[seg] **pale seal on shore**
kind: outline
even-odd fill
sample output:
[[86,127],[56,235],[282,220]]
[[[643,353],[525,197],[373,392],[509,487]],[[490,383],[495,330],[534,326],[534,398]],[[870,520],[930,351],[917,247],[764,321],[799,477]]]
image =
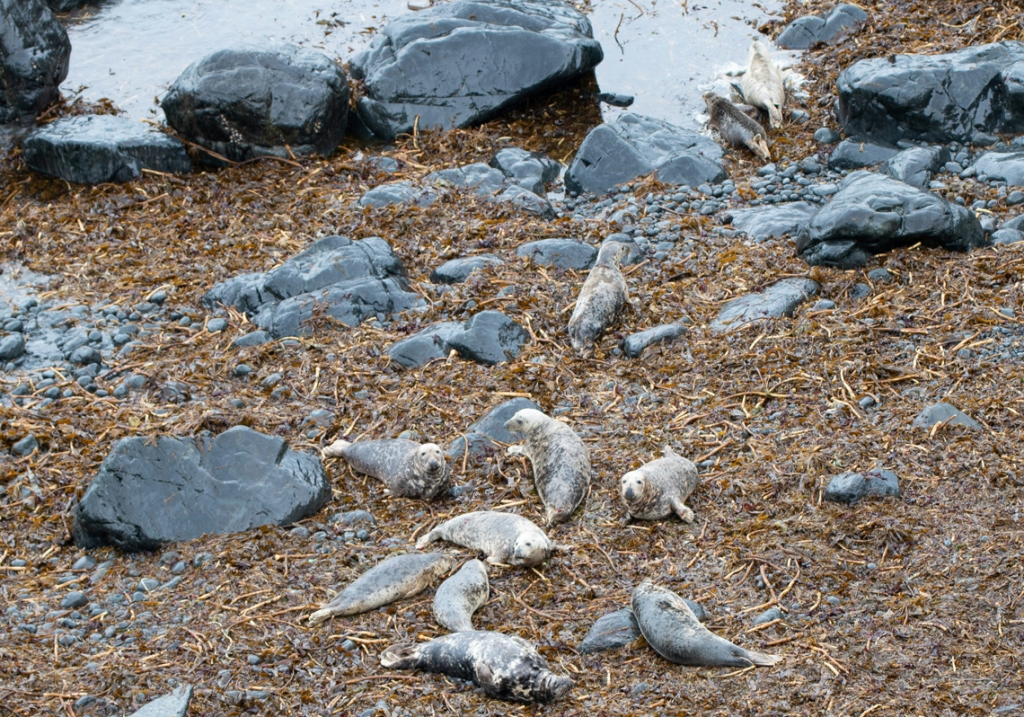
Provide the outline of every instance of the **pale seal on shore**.
[[574,310],[568,324],[568,334],[573,347],[582,357],[593,354],[595,343],[617,318],[628,298],[628,287],[620,269],[620,263],[632,250],[627,244],[612,241],[601,246],[595,264],[591,269],[576,301]]
[[391,603],[399,599],[417,594],[433,582],[435,578],[448,572],[454,567],[455,561],[448,556],[440,553],[408,553],[387,558],[363,574],[308,618],[311,625],[317,625],[334,616],[348,616],[368,611]]
[[489,582],[486,567],[480,560],[473,559],[466,562],[460,570],[445,580],[436,590],[433,605],[434,616],[440,625],[452,632],[473,631],[472,616],[489,598]]
[[322,451],[323,458],[339,457],[344,458],[354,470],[383,481],[392,495],[430,500],[445,495],[451,486],[451,471],[441,448],[433,443],[422,444],[406,439],[390,439],[349,442],[340,438]]
[[691,523],[695,520],[693,512],[685,503],[686,499],[692,494],[698,483],[698,475],[696,467],[692,462],[679,456],[670,447],[665,447],[663,457],[642,465],[639,469],[625,473],[620,480],[620,494],[630,517],[642,519],[657,519],[666,517],[675,512],[683,521]]
[[771,161],[770,152],[767,143],[767,134],[761,125],[746,114],[729,100],[712,92],[706,92],[702,95],[708,107],[709,117],[709,126],[717,130],[723,139],[733,146],[746,148],[765,161]]
[[418,669],[472,681],[482,688],[485,694],[498,699],[526,703],[548,703],[563,697],[574,686],[570,677],[554,674],[546,661],[531,644],[520,638],[487,631],[455,632],[420,644],[391,645],[381,655],[380,660],[382,667],[397,669]]
[[641,632],[647,642],[660,656],[676,664],[692,666],[729,666],[734,667],[771,666],[783,658],[777,656],[746,650],[712,633],[700,623],[690,608],[682,598],[666,588],[654,585],[649,581],[644,581],[632,594],[631,606]]
[[530,459],[537,491],[544,505],[547,525],[568,521],[573,512],[587,496],[591,480],[591,467],[589,450],[576,433],[566,424],[550,417],[535,409],[522,409],[504,424],[504,428],[512,434],[523,436],[523,444],[509,449],[510,454],[523,454]]
[[770,58],[767,46],[759,41],[754,41],[750,46],[748,58],[748,66],[741,80],[741,89],[746,102],[767,112],[769,116],[770,126],[774,128],[780,127],[783,121],[782,110],[786,98],[784,80],[780,71]]
[[435,540],[444,540],[485,554],[487,562],[494,564],[532,567],[541,564],[556,547],[541,528],[528,519],[518,515],[493,511],[477,511],[455,517],[441,524],[419,539],[415,546],[420,549]]

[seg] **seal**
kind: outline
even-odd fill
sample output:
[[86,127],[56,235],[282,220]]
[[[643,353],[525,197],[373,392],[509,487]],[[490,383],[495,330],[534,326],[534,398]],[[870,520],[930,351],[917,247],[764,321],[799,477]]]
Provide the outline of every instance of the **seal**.
[[620,263],[631,252],[631,247],[623,243],[612,241],[601,246],[595,264],[590,271],[577,299],[573,313],[568,323],[568,332],[572,346],[582,356],[591,356],[597,341],[618,316],[628,298],[628,288],[620,269]]
[[785,89],[783,77],[780,71],[770,58],[767,46],[759,41],[754,41],[750,47],[748,57],[748,66],[741,80],[742,92],[746,102],[767,112],[769,116],[769,120],[771,128],[779,128],[782,123],[782,108],[785,102]]
[[708,107],[709,117],[709,126],[717,130],[724,140],[733,146],[745,147],[765,161],[771,161],[770,152],[767,143],[767,134],[761,125],[726,98],[711,92],[706,92],[702,95]]
[[392,495],[430,500],[435,499],[447,493],[451,486],[451,471],[441,448],[433,443],[422,444],[406,439],[390,439],[350,442],[340,439],[321,451],[324,458],[340,457],[345,459],[354,470],[383,481]]
[[650,646],[662,657],[676,664],[691,666],[729,666],[734,667],[771,666],[783,658],[777,656],[746,650],[712,633],[698,621],[692,610],[681,597],[666,588],[654,585],[649,581],[645,581],[633,591],[631,605],[641,633]]
[[430,584],[437,577],[450,571],[455,565],[453,558],[440,553],[408,553],[394,556],[386,559],[363,574],[331,600],[309,617],[309,622],[315,626],[334,616],[348,616],[372,610],[391,603],[399,599],[417,594]]
[[574,685],[569,677],[555,674],[533,646],[521,638],[488,631],[471,631],[454,633],[421,643],[389,646],[381,655],[380,662],[386,668],[428,671],[473,681],[489,696],[502,700],[526,703],[548,703],[563,697]]
[[433,604],[433,613],[438,623],[452,632],[473,631],[472,616],[489,598],[489,582],[485,565],[476,558],[466,562],[459,571],[444,581],[436,591]]
[[515,455],[525,455],[530,459],[537,491],[545,508],[547,526],[568,520],[573,512],[585,498],[590,488],[591,470],[589,450],[576,433],[566,424],[550,417],[535,409],[522,409],[504,424],[505,429],[515,435],[523,436],[523,445],[510,448],[509,452]]
[[692,494],[698,483],[698,475],[696,467],[692,462],[679,456],[671,448],[665,447],[663,457],[642,465],[639,469],[625,473],[620,480],[620,493],[629,515],[634,518],[645,519],[660,519],[675,513],[684,521],[690,523],[694,521],[694,512],[685,505],[685,500]]
[[518,515],[493,511],[477,511],[457,516],[436,527],[417,541],[416,548],[421,549],[433,541],[443,540],[485,553],[489,564],[533,567],[542,563],[556,547],[541,528],[528,519]]

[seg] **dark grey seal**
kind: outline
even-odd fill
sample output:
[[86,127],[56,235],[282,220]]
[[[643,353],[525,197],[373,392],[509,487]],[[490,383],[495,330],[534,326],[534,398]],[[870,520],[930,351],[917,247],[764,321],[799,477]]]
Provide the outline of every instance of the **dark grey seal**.
[[390,439],[350,442],[339,439],[322,451],[324,458],[343,457],[355,471],[377,478],[384,482],[392,495],[430,500],[435,499],[447,493],[451,486],[451,471],[441,448],[433,443],[422,444],[406,439]]
[[541,528],[528,519],[518,515],[493,511],[478,511],[455,517],[436,527],[417,541],[416,548],[421,549],[433,541],[442,540],[485,553],[487,562],[500,565],[536,566],[543,562],[556,547]]
[[767,142],[767,134],[761,125],[726,98],[711,92],[704,92],[703,97],[707,105],[709,116],[709,126],[717,130],[723,139],[733,146],[746,148],[765,161],[770,161],[771,157]]
[[665,447],[663,457],[645,464],[636,470],[625,473],[620,480],[620,494],[630,516],[641,519],[657,519],[666,517],[674,512],[684,521],[690,523],[694,520],[693,511],[685,505],[686,499],[691,495],[698,483],[698,475],[696,467],[692,462],[679,456],[671,448]]
[[609,242],[602,245],[594,266],[590,271],[577,299],[573,313],[568,324],[568,332],[572,346],[581,356],[589,356],[593,354],[595,343],[615,320],[628,299],[628,287],[620,269],[621,262],[630,252],[632,248],[624,243]]
[[653,585],[650,581],[644,581],[632,594],[632,609],[644,638],[659,655],[673,663],[691,666],[731,666],[735,667],[772,666],[782,657],[746,650],[712,633],[699,622],[691,609],[682,598],[666,588]]
[[417,645],[397,645],[389,647],[382,653],[380,660],[383,667],[398,669],[418,669],[473,681],[489,696],[503,700],[526,703],[554,701],[564,696],[574,685],[570,677],[553,674],[546,661],[531,644],[520,638],[487,631],[456,632]]
[[438,623],[452,632],[473,631],[472,616],[489,598],[489,581],[485,565],[475,558],[466,562],[460,570],[442,583],[434,594],[433,613]]

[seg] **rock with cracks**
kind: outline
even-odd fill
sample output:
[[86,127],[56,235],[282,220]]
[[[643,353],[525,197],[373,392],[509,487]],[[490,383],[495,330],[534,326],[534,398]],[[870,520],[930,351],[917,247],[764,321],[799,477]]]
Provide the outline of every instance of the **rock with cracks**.
[[832,8],[825,16],[808,15],[798,18],[787,25],[775,40],[775,44],[780,48],[794,50],[806,50],[820,43],[831,45],[837,44],[858,30],[867,19],[868,15],[861,7],[847,3],[841,3]]
[[791,202],[772,206],[768,206],[737,210],[733,212],[733,226],[743,232],[751,239],[758,242],[790,235],[796,235],[818,208],[807,202]]
[[529,334],[518,324],[500,311],[486,310],[472,316],[465,324],[463,332],[454,335],[448,339],[448,343],[464,358],[488,365],[514,360],[530,338]]
[[32,119],[59,97],[59,85],[67,77],[71,47],[67,32],[43,0],[0,0],[0,125]]
[[791,317],[799,305],[818,293],[820,288],[817,282],[804,278],[786,278],[759,292],[748,294],[728,302],[721,308],[718,316],[711,326],[712,330],[719,332],[733,331],[755,323],[774,318]]
[[892,156],[881,165],[879,171],[907,184],[923,189],[928,186],[934,174],[940,171],[950,159],[950,152],[946,146],[932,146],[930,147],[913,147],[902,151]]
[[869,496],[892,496],[899,497],[900,493],[898,478],[892,471],[875,469],[864,474],[849,472],[832,477],[823,494],[824,499],[833,502],[850,504]]

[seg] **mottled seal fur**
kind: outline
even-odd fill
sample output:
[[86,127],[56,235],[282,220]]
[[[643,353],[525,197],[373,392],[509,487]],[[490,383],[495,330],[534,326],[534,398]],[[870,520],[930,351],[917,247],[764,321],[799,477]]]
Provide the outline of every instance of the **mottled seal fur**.
[[774,665],[782,657],[746,650],[712,633],[699,622],[691,609],[682,598],[666,588],[654,585],[649,581],[645,581],[633,591],[631,605],[642,635],[648,643],[660,656],[676,664],[692,666],[724,666],[741,667]]
[[630,516],[641,519],[657,519],[667,517],[673,512],[686,522],[694,522],[694,513],[684,502],[692,493],[698,484],[698,475],[696,467],[692,462],[679,456],[671,448],[665,447],[663,457],[642,465],[639,469],[625,473],[620,480],[620,494]]
[[770,126],[774,128],[780,127],[782,123],[782,108],[785,102],[785,86],[781,72],[770,58],[767,46],[758,40],[751,44],[748,56],[748,66],[741,80],[741,89],[746,102],[767,112],[769,116]]
[[767,142],[767,134],[761,125],[746,114],[729,100],[712,92],[707,92],[702,95],[708,107],[709,117],[709,126],[717,130],[724,140],[734,146],[747,148],[763,160],[770,161],[771,157]]
[[392,669],[418,669],[473,681],[489,696],[503,700],[526,703],[548,703],[563,697],[574,686],[571,678],[552,673],[548,664],[532,645],[520,638],[487,631],[471,631],[454,633],[414,645],[395,645],[387,648],[380,657],[381,666]]
[[601,247],[595,264],[590,271],[577,299],[573,313],[568,324],[568,332],[572,346],[580,355],[588,356],[593,353],[595,343],[615,320],[628,299],[628,287],[619,267],[621,262],[632,250],[628,245],[618,242],[608,242]]
[[444,581],[436,590],[433,605],[434,616],[440,625],[452,632],[473,631],[472,616],[489,598],[489,584],[486,566],[479,560],[473,559],[466,562],[459,571]]
[[556,547],[541,528],[528,519],[518,515],[493,511],[477,511],[455,517],[436,527],[417,541],[416,548],[422,548],[435,540],[444,540],[471,549],[480,551],[487,555],[487,562],[502,565],[536,566],[543,562]]
[[346,616],[365,612],[418,593],[430,584],[435,578],[448,572],[454,567],[455,561],[448,556],[440,553],[410,553],[390,557],[370,569],[309,617],[309,622],[315,626],[334,616]]
[[422,444],[406,439],[390,439],[358,441],[352,443],[339,439],[322,451],[324,458],[343,457],[355,471],[377,478],[385,483],[394,496],[420,498],[426,500],[435,499],[447,493],[451,486],[451,471],[441,448],[433,443]]

